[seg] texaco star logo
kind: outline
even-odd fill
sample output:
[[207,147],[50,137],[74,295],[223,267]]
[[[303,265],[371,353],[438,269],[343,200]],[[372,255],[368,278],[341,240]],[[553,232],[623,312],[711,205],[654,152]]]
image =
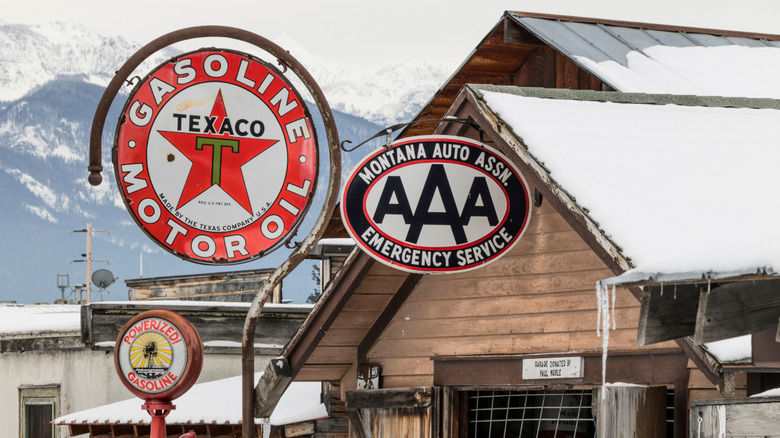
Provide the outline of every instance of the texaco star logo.
[[239,263],[260,257],[282,244],[302,218],[309,205],[317,175],[318,160],[314,128],[301,97],[275,68],[248,55],[229,51],[203,50],[179,56],[160,66],[137,86],[127,101],[117,131],[114,148],[115,173],[125,203],[139,225],[161,246],[182,258],[201,263]]

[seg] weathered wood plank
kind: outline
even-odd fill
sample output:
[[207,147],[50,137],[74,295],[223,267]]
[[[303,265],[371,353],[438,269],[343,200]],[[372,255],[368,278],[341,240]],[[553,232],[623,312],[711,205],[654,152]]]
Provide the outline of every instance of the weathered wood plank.
[[309,436],[315,433],[315,426],[313,421],[304,422],[284,425],[284,429],[285,437]]
[[338,318],[332,324],[331,328],[346,329],[353,328],[368,329],[373,323],[379,312],[375,312],[359,311],[355,312],[346,310],[341,312]]
[[345,401],[347,410],[356,409],[380,409],[403,408],[428,408],[432,406],[433,402],[434,388],[430,387],[420,387],[416,388],[392,389],[361,390],[349,391]]
[[566,56],[556,52],[556,88],[577,89],[579,84],[579,67]]
[[333,364],[325,365],[319,364],[317,365],[307,365],[301,368],[299,372],[296,375],[296,381],[340,381],[341,379],[349,369],[351,365],[341,364]]
[[389,302],[384,306],[372,325],[361,340],[358,346],[357,355],[358,353],[358,363],[361,364],[365,362],[367,352],[375,343],[379,337],[415,288],[423,278],[423,274],[410,274]]
[[[493,296],[473,298],[464,295],[461,299],[455,299],[420,301],[410,301],[402,308],[400,315],[405,318],[420,320],[425,319],[485,316],[543,314],[585,311],[597,312],[597,301],[593,290],[520,296]],[[640,305],[628,291],[624,293],[618,292],[616,299],[616,308],[636,308]]]
[[710,292],[702,292],[698,308],[694,341],[698,345],[709,342],[770,330],[777,330],[778,320],[780,316],[780,280],[765,280],[763,281],[750,281],[730,283],[713,288]]
[[[636,438],[661,438],[666,437],[666,387],[641,387],[607,386],[604,398],[604,405],[597,403],[600,397],[595,397],[597,410],[596,418],[597,436]],[[601,392],[602,388],[598,388],[597,393]]]
[[[242,329],[249,307],[189,306],[183,303],[178,306],[166,306],[189,320],[198,332],[203,342],[216,341],[227,341],[242,342]],[[138,314],[150,308],[149,306],[128,304],[128,305],[109,307],[102,305],[87,306],[88,319],[90,326],[86,336],[85,342],[93,344],[100,342],[114,342],[125,323]],[[305,319],[309,310],[304,308],[283,310],[269,307],[263,310],[257,324],[256,337],[258,343],[285,345]]]
[[428,356],[423,357],[404,357],[384,358],[377,361],[371,360],[370,363],[376,363],[380,365],[382,374],[380,378],[380,386],[385,387],[383,379],[388,376],[398,376],[433,375],[433,362]]
[[529,87],[536,87],[555,88],[555,74],[556,70],[555,61],[555,51],[551,48],[547,46],[542,46],[534,51],[519,68],[515,76],[515,85]]
[[255,418],[268,418],[272,414],[282,395],[292,381],[292,370],[286,358],[280,357],[268,362],[263,374],[255,388]]
[[320,346],[357,346],[359,342],[365,334],[365,329],[361,328],[337,328],[331,327],[319,343]]
[[511,20],[504,20],[504,25],[503,42],[509,44],[517,44],[543,46],[544,43],[528,31]]
[[[595,285],[597,281],[612,275],[609,270],[603,269],[585,271],[529,275],[514,277],[505,275],[488,278],[480,278],[475,275],[454,275],[430,277],[424,279],[410,298],[408,302],[423,301],[485,297],[535,295],[541,295],[557,292],[589,291],[592,295],[595,303]],[[479,281],[480,287],[474,288],[475,281]],[[618,300],[623,294],[619,293]],[[500,260],[494,263],[502,263]]]
[[523,237],[512,251],[513,254],[537,254],[553,252],[558,252],[589,249],[587,245],[581,237],[573,230],[569,229],[570,230],[545,232],[534,234],[524,234]]
[[734,399],[725,400],[721,403],[696,403],[692,406],[690,415],[691,423],[691,437],[704,436],[751,437],[774,437],[780,435],[780,404],[775,400]]
[[234,299],[251,302],[256,292],[261,288],[263,283],[273,270],[263,269],[261,270],[237,271],[222,273],[198,274],[187,276],[177,276],[161,277],[127,280],[129,300],[137,300],[191,297],[209,297],[209,300]]
[[[585,310],[568,312],[554,312],[538,314],[512,315],[475,315],[466,317],[450,318],[441,317],[430,320],[402,319],[393,321],[383,334],[383,339],[404,339],[427,338],[480,336],[491,335],[499,336],[521,334],[554,333],[567,333],[581,331],[592,331],[594,338],[598,315],[594,308]],[[633,327],[639,315],[639,307],[614,309],[614,317],[621,323],[620,328]],[[518,302],[518,312],[521,312],[522,302]]]
[[355,293],[350,298],[345,305],[345,309],[349,309],[349,311],[360,311],[377,312],[382,310],[392,298],[393,296],[389,294],[384,295]]
[[320,345],[315,348],[307,360],[307,364],[325,364],[338,363],[343,364],[352,362],[357,352],[357,347],[352,346],[344,347],[338,347],[322,346]]
[[527,255],[528,254],[517,254],[514,250],[507,254],[499,260],[474,271],[473,277],[480,277],[520,276],[538,274],[557,274],[563,272],[572,272],[602,269],[605,267],[602,261],[589,248],[575,251]]
[[694,335],[696,327],[696,317],[701,286],[697,285],[667,285],[665,286],[649,286],[644,288],[637,334],[637,344],[641,346],[652,344],[658,342]]

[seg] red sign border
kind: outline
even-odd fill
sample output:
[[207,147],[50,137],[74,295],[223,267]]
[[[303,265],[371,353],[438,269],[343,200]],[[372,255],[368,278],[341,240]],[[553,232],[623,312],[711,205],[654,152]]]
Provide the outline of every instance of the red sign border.
[[[201,339],[197,331],[188,320],[176,313],[168,310],[155,309],[140,313],[128,321],[119,332],[114,349],[114,364],[121,381],[128,390],[136,396],[146,401],[151,400],[169,401],[178,398],[192,387],[201,373],[203,362],[203,347]],[[182,335],[187,347],[187,361],[184,371],[178,380],[166,391],[159,393],[147,393],[139,390],[129,382],[123,374],[119,361],[119,355],[120,345],[125,335],[136,322],[148,318],[157,318],[165,320],[175,327]]]

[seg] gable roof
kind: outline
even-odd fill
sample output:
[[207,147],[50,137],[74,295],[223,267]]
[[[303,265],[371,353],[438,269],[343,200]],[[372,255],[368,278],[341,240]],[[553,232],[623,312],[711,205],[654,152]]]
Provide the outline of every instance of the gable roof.
[[[680,52],[696,52],[695,63],[706,58],[707,76],[747,82],[747,90],[761,89],[759,96],[775,97],[756,85],[761,81],[768,82],[760,87],[776,89],[771,77],[764,75],[757,79],[747,74],[759,61],[774,66],[780,36],[696,29],[684,29],[637,23],[598,21],[593,19],[507,12],[464,62],[416,116],[415,123],[404,130],[400,137],[438,132],[459,135],[463,132],[444,132],[435,120],[458,114],[458,106],[469,100],[468,118],[476,106],[484,110],[477,122],[484,127],[491,125],[504,149],[513,148],[520,159],[535,172],[533,185],[539,186],[569,223],[613,272],[620,273],[632,267],[630,256],[642,261],[673,252],[671,247],[654,246],[652,252],[640,242],[633,244],[611,228],[611,209],[600,210],[601,202],[588,200],[591,189],[580,189],[577,183],[563,180],[569,170],[554,165],[555,158],[543,159],[544,150],[523,127],[533,128],[534,122],[516,124],[506,109],[493,108],[485,103],[484,90],[545,101],[549,104],[569,106],[585,105],[618,106],[648,111],[635,118],[645,124],[643,132],[664,134],[653,121],[657,110],[665,123],[673,123],[681,111],[695,118],[710,112],[732,111],[739,114],[747,112],[773,118],[779,109],[772,99],[711,98],[690,96],[698,93],[719,95],[750,94],[731,84],[707,81],[724,89],[692,89],[705,79],[701,70],[676,58]],[[384,272],[363,253],[355,251],[281,356],[290,362],[285,373],[258,385],[260,410],[272,408],[282,388],[294,378],[307,380],[306,366],[332,372],[336,380],[353,364],[355,352],[360,359],[420,279],[401,272]],[[358,279],[382,285],[381,296],[369,302],[360,328],[337,335],[329,329],[352,295]],[[722,373],[688,337],[676,342],[716,386],[724,388]],[[631,173],[638,162],[631,160],[600,170],[613,178],[601,178],[602,185],[635,188],[639,173]],[[632,214],[640,216],[650,209],[665,221],[676,212],[665,207],[666,195],[659,190],[652,204],[635,195]],[[568,131],[578,143],[577,129],[559,129],[567,123],[580,123],[572,114],[548,112],[536,115],[546,117],[546,131]],[[596,92],[560,90],[518,89],[462,88],[469,83],[509,84],[592,90]],[[618,123],[605,123],[602,117],[585,127],[608,136],[626,130]],[[719,153],[727,154],[749,134],[732,125],[731,145],[719,141]],[[586,181],[606,159],[600,159],[571,167]],[[637,90],[658,92],[669,86],[662,96],[601,92],[612,88],[621,91]],[[610,46],[600,53],[586,50],[591,43]],[[765,229],[774,212],[764,211],[760,228]],[[766,181],[757,186],[768,196],[774,182]],[[744,48],[758,47],[761,56],[744,55]],[[731,154],[731,158],[757,160],[752,154]],[[668,176],[657,171],[644,176],[662,180]],[[615,148],[613,155],[624,158],[618,144],[603,144]],[[745,203],[741,192],[731,190],[740,206]],[[706,222],[720,214],[709,209],[710,216],[699,216]],[[739,63],[728,57],[731,53],[741,53]],[[668,70],[680,68],[686,72],[680,77]],[[644,150],[652,158],[662,157],[651,149]],[[770,123],[759,123],[765,135]],[[642,295],[638,288],[630,288],[636,297]],[[765,263],[765,273],[776,269]],[[619,202],[610,206],[621,213]],[[674,110],[660,109],[667,105],[675,106]],[[685,119],[677,119],[678,125],[684,125]],[[617,223],[616,231],[625,225]]]
[[[748,275],[774,275],[780,272],[780,252],[767,243],[780,240],[780,207],[771,201],[780,179],[776,164],[780,158],[780,100],[646,95],[609,92],[527,89],[478,85],[469,88],[481,101],[488,115],[507,127],[536,162],[542,163],[554,183],[568,192],[575,201],[634,264],[653,268],[650,275],[663,275],[680,281]],[[730,248],[730,257],[721,257],[723,248]],[[694,257],[667,259],[693,253]]]
[[[415,117],[418,123],[406,129],[402,136],[428,134],[436,126],[435,122],[418,122],[422,120],[442,118],[454,100],[461,87],[468,83],[482,83],[631,92],[754,97],[780,97],[780,84],[773,73],[780,65],[780,36],[776,35],[693,28],[683,28],[654,24],[508,11]],[[581,68],[578,80],[568,81],[557,78],[561,72],[571,68]],[[574,67],[568,65],[559,58],[567,59]]]
[[507,12],[506,16],[616,90],[626,92],[688,94],[707,96],[780,97],[780,83],[774,74],[780,66],[780,36],[730,32],[714,30],[675,28],[647,24],[603,21],[590,21],[578,18],[537,16],[515,12]]

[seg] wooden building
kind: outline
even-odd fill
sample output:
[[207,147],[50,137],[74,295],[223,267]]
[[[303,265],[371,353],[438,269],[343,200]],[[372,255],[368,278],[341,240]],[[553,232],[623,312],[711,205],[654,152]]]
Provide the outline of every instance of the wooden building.
[[[423,122],[407,127],[402,136],[437,133],[470,137],[497,147],[517,165],[535,192],[535,203],[526,233],[510,253],[483,268],[452,275],[423,275],[394,270],[355,249],[277,361],[270,363],[256,389],[257,416],[267,416],[290,381],[327,381],[346,406],[352,437],[467,437],[506,433],[510,436],[593,436],[600,426],[607,436],[686,437],[691,401],[747,395],[747,374],[728,369],[698,341],[686,334],[637,343],[637,329],[644,310],[640,302],[645,292],[638,284],[613,289],[614,306],[604,314],[594,291],[596,283],[629,270],[661,252],[664,229],[625,226],[651,209],[669,225],[670,212],[663,202],[675,192],[660,189],[643,208],[629,208],[628,199],[610,198],[608,187],[649,185],[646,173],[626,176],[624,161],[622,177],[600,187],[609,208],[582,187],[599,168],[560,166],[554,155],[541,156],[557,144],[546,136],[551,133],[576,133],[584,126],[575,121],[599,114],[593,108],[611,108],[614,112],[590,121],[589,129],[572,144],[588,147],[611,138],[623,120],[619,112],[683,126],[677,108],[708,119],[709,127],[729,129],[723,121],[745,111],[769,124],[778,109],[777,100],[691,97],[686,94],[780,98],[780,90],[769,79],[753,77],[751,65],[740,63],[727,70],[712,70],[706,80],[691,68],[724,64],[723,49],[766,48],[748,55],[775,59],[780,37],[514,13],[508,11],[418,116],[417,120],[456,118],[468,123]],[[685,130],[675,139],[676,129],[658,130],[651,122],[640,131],[616,139],[629,149],[647,135],[663,130],[670,147],[694,143],[688,135],[706,134],[710,129]],[[604,339],[596,334],[600,318],[610,318],[615,328],[601,333],[610,335],[604,363]],[[549,108],[513,114],[514,109],[530,103],[551,104]],[[678,187],[695,199],[696,185]],[[625,154],[606,150],[602,162]],[[567,89],[553,90],[518,88],[527,86]],[[772,211],[755,210],[771,219]],[[765,167],[754,170],[765,178]],[[636,91],[667,94],[631,94]]]

